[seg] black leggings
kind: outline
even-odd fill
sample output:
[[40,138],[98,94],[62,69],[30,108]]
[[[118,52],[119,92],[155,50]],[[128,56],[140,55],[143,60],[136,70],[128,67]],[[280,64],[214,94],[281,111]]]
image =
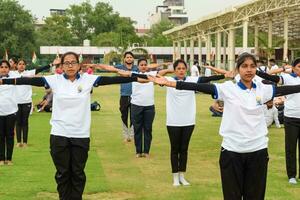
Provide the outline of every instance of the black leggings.
[[12,114],[10,115],[4,116],[0,116],[0,161],[4,161],[7,160],[11,161],[12,159],[13,150],[14,144],[14,129],[16,117],[16,114]]
[[16,123],[17,143],[21,143],[22,133],[23,135],[23,143],[27,143],[28,137],[28,122],[29,116],[31,109],[32,103],[28,103],[24,104],[18,104],[18,109]]
[[171,145],[171,151],[170,155],[171,159],[172,173],[183,172],[187,171],[186,170],[187,161],[188,155],[188,148],[190,139],[194,129],[194,125],[190,125],[192,126],[183,126],[179,127],[171,126],[167,126],[167,128]]
[[[286,169],[288,178],[296,178],[297,174],[297,142],[298,144],[298,162],[300,165],[300,148],[299,144],[300,136],[300,119],[296,118],[284,117],[285,138],[285,143],[286,163]],[[300,168],[299,166],[298,172],[298,176],[300,176]]]
[[[131,97],[129,96],[121,96],[120,99],[120,105],[119,109],[121,113],[121,117],[123,124],[127,126],[128,127],[131,127],[132,123],[131,120],[131,113],[130,115],[131,109]],[[130,120],[130,125],[128,126],[128,115]]]

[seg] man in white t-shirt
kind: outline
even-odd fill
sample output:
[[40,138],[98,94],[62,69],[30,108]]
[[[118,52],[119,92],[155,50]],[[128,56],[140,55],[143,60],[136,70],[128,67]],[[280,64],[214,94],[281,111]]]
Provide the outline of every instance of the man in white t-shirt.
[[199,62],[197,61],[195,61],[193,66],[191,68],[191,76],[194,77],[199,77],[200,75],[198,67],[199,66]]

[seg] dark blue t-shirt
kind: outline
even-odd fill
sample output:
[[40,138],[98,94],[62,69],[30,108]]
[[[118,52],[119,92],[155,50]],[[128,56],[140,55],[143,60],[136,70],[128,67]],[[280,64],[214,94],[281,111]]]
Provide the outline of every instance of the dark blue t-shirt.
[[[132,92],[132,83],[123,83],[122,85],[121,83],[120,92],[121,96],[131,96]],[[133,65],[131,70],[130,70],[124,65],[118,65],[114,66],[118,69],[119,69],[127,71],[131,71],[138,72],[138,67],[135,65]]]

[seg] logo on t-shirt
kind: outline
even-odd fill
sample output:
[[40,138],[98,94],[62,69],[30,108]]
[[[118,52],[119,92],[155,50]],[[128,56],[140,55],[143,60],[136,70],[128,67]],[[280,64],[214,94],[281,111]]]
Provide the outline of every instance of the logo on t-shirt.
[[78,89],[78,93],[81,93],[83,89],[81,85],[79,85],[77,89]]
[[262,100],[260,96],[256,96],[256,99],[257,105],[262,105]]

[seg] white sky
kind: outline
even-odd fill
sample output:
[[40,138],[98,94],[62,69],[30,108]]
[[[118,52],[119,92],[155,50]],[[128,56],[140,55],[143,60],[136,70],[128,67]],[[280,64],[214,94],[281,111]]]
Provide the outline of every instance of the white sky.
[[[150,14],[154,13],[157,5],[162,5],[163,0],[101,0],[100,1],[109,3],[113,7],[114,11],[119,12],[121,16],[128,17],[137,22],[136,27],[140,28],[149,27],[149,18]],[[241,4],[250,1],[248,0],[185,0],[185,8],[187,12],[189,17],[189,21],[193,21],[199,18],[207,15],[212,13],[220,11],[228,7]],[[20,4],[24,6],[28,10],[30,10],[32,14],[40,19],[44,16],[46,17],[50,15],[49,11],[51,8],[56,9],[63,9],[67,8],[72,4],[80,4],[84,0],[18,0]],[[90,1],[93,5],[100,0],[91,0]]]

